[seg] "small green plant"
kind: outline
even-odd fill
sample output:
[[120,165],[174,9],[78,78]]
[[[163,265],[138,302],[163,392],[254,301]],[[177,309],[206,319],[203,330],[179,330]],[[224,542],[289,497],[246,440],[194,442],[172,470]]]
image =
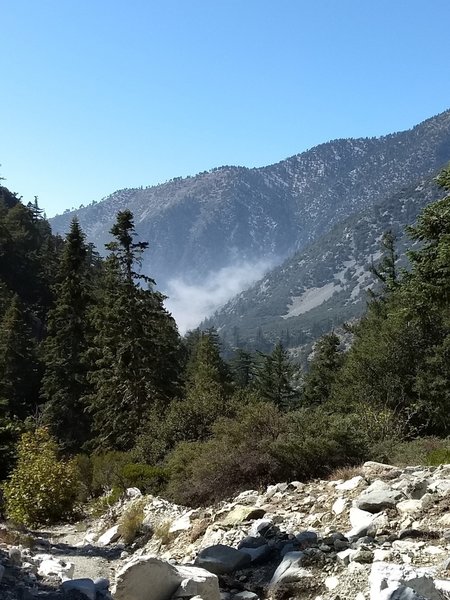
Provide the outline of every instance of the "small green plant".
[[58,448],[56,442],[50,435],[46,428],[39,428],[35,431],[23,434],[18,445],[18,462],[9,480],[3,485],[7,515],[14,522],[28,526],[34,526],[45,523],[53,523],[67,517],[72,513],[76,499],[78,487],[78,470],[74,461],[64,461],[58,459]]
[[141,499],[141,501],[136,502],[130,507],[126,511],[122,516],[119,522],[119,527],[118,531],[126,544],[131,544],[134,540],[141,529],[145,515],[144,511],[145,501]]
[[98,517],[102,516],[115,504],[119,501],[123,494],[122,490],[118,488],[114,488],[100,497],[95,499],[90,503],[89,508],[89,513],[94,517]]
[[446,446],[448,447],[443,447],[435,450],[426,455],[426,464],[433,466],[438,466],[442,464],[450,464],[450,447]]

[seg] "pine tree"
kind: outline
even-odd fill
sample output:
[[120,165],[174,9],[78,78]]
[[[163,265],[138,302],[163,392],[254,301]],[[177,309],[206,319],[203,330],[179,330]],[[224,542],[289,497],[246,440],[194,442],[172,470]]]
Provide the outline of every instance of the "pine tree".
[[166,403],[177,388],[179,376],[178,370],[180,346],[179,337],[173,320],[163,307],[163,296],[152,289],[155,281],[137,272],[148,242],[134,242],[135,232],[132,212],[127,210],[118,213],[116,222],[110,231],[116,239],[105,246],[111,251],[106,261],[103,285],[103,293],[94,314],[94,322],[96,330],[91,358],[95,363],[95,367],[88,376],[93,389],[87,400],[94,420],[95,434],[94,447],[106,449],[128,450],[134,445],[137,434],[152,406],[159,402]]
[[17,295],[14,295],[0,325],[0,409],[4,415],[13,418],[24,419],[36,410],[38,399],[39,367],[36,355],[36,345],[31,332],[31,328],[28,323],[28,317]]
[[302,403],[309,405],[318,405],[323,403],[329,399],[331,388],[338,372],[343,363],[343,355],[340,351],[340,340],[334,332],[324,336],[317,342],[315,349],[313,359],[310,365],[309,372],[305,375],[302,393]]
[[289,358],[288,352],[283,347],[280,341],[278,342],[270,355],[262,355],[260,364],[257,371],[256,380],[256,389],[264,400],[270,401],[280,408],[288,410],[294,407],[297,393],[294,387],[294,379],[295,369]]
[[73,218],[61,259],[59,279],[55,292],[56,301],[48,316],[47,336],[43,346],[43,361],[46,368],[42,383],[41,395],[45,402],[45,419],[63,449],[69,452],[76,452],[89,438],[90,431],[89,420],[82,398],[86,395],[88,389],[87,378],[87,351],[90,340],[90,329],[88,315],[92,303],[91,276],[87,260],[87,248],[84,235],[76,218]]

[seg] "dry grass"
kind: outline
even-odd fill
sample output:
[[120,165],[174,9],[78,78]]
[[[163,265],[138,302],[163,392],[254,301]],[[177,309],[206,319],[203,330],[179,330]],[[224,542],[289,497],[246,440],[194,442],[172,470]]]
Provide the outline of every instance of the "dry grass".
[[339,467],[332,471],[328,476],[328,480],[332,481],[341,480],[348,480],[354,477],[359,476],[363,476],[364,474],[362,467],[362,464],[358,466],[351,466]]
[[134,541],[142,526],[145,515],[144,511],[145,501],[135,502],[130,508],[128,508],[119,520],[119,528],[118,532],[126,544],[130,544]]
[[172,536],[169,531],[172,523],[170,520],[164,520],[155,525],[154,530],[154,536],[160,539],[162,545],[167,545],[170,541]]

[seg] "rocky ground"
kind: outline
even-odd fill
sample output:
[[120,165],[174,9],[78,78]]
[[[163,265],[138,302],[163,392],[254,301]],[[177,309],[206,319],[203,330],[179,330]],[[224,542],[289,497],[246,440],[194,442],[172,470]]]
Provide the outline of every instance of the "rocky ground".
[[[367,463],[358,470],[343,472],[340,480],[280,483],[263,491],[247,490],[231,501],[213,507],[191,510],[152,496],[141,496],[138,490],[129,490],[129,497],[116,505],[102,518],[42,531],[19,534],[0,528],[0,599],[5,600],[38,598],[93,600],[162,600],[198,598],[205,600],[244,600],[297,598],[307,600],[442,600],[450,597],[450,466],[398,468],[377,463]],[[120,536],[117,524],[137,505],[144,509],[144,520],[137,537],[128,546]]]

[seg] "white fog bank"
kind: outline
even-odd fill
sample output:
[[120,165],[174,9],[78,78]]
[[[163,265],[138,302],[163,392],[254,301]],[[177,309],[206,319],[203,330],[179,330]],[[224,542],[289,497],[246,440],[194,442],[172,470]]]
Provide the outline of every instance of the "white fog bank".
[[169,298],[165,301],[165,305],[174,317],[181,334],[198,326],[204,318],[211,315],[231,298],[257,281],[274,265],[273,261],[264,260],[253,263],[241,263],[236,265],[225,267],[216,272],[211,272],[201,284],[193,284],[180,278],[170,280],[166,294]]

